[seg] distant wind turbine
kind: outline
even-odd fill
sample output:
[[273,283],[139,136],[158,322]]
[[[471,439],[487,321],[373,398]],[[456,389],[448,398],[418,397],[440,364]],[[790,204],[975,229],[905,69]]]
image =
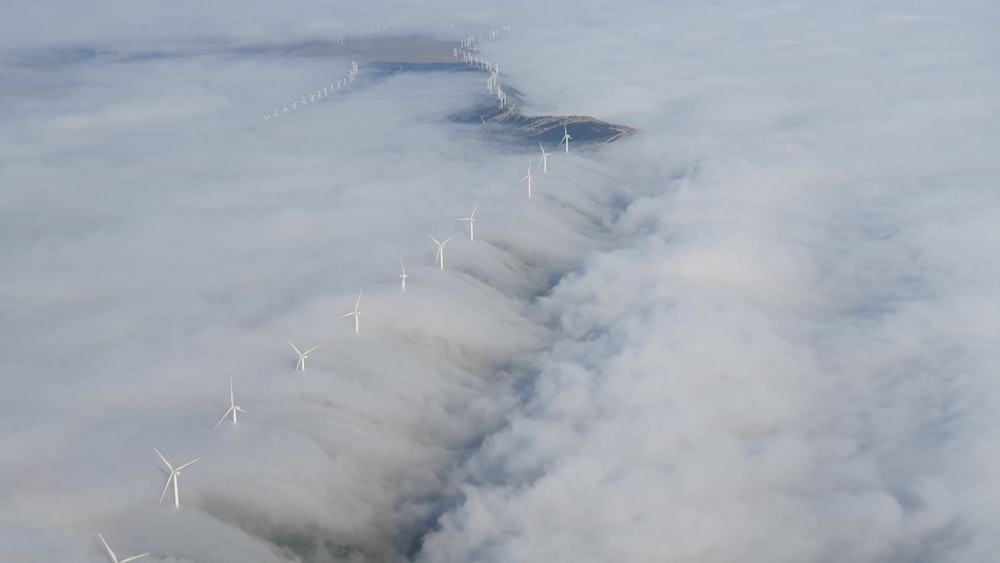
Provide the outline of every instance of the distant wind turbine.
[[175,500],[175,508],[179,508],[179,502],[178,479],[179,473],[185,468],[199,460],[201,458],[197,458],[182,465],[176,468],[173,467],[158,450],[154,448],[154,450],[166,466],[170,472],[161,496],[159,502],[161,504],[172,481],[173,485],[173,488]]
[[97,533],[100,539],[108,553],[109,556],[112,563],[126,563],[133,560],[146,556],[150,554],[150,552],[148,552],[123,559],[118,559],[117,556],[100,533]]
[[469,228],[470,240],[474,240],[474,224],[476,220],[476,212],[478,208],[478,203],[477,203],[468,217],[456,219],[459,221],[467,221],[469,224]]
[[406,280],[409,276],[406,274],[405,267],[401,258],[400,259],[400,263],[402,272],[399,276],[401,280],[401,292],[406,292]]
[[568,133],[567,129],[564,123],[564,135],[562,139],[559,144],[565,143],[565,151],[568,155],[569,149],[569,142],[572,138]]
[[237,411],[246,414],[246,411],[239,406],[235,404],[232,378],[230,378],[230,397],[231,401],[229,409],[225,413],[219,420],[215,426],[216,430],[231,412],[232,413],[233,425],[237,425]]
[[543,173],[547,173],[547,158],[551,153],[547,153],[544,149],[540,141],[539,145],[541,150],[542,155],[540,164],[541,163],[543,167]]
[[450,237],[442,242],[437,240],[436,238],[431,235],[427,235],[437,244],[437,248],[435,260],[435,265],[439,265],[440,269],[443,270],[444,268],[444,246],[454,237]]
[[308,354],[310,353],[319,347],[318,345],[313,347],[309,349],[304,352],[300,351],[289,339],[288,342],[298,355],[299,357],[298,362],[296,366],[296,370],[306,371],[306,359],[308,358]]
[[527,175],[518,182],[519,184],[527,181],[528,195],[529,200],[532,196],[532,191],[533,177],[531,171],[531,159],[528,163],[528,168]]
[[355,330],[357,335],[359,332],[359,325],[360,313],[359,306],[363,291],[363,288],[359,293],[354,310],[343,315],[339,318],[346,318],[354,315],[355,325]]

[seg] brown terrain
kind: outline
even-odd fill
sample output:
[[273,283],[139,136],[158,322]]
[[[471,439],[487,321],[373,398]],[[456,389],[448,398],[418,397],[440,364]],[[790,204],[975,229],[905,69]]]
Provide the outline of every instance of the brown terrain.
[[[336,42],[314,45],[289,51],[288,55],[306,57],[321,57],[354,60],[394,71],[418,72],[422,70],[464,70],[472,68],[456,57],[454,49],[459,46],[459,41],[446,41],[424,36],[414,35],[389,37],[345,37],[342,45]],[[474,110],[453,116],[454,121],[502,125],[501,130],[514,141],[529,143],[543,142],[553,146],[562,138],[564,125],[571,136],[573,145],[616,142],[637,132],[629,126],[610,124],[589,116],[530,116],[522,114],[517,108],[518,96],[515,90],[510,94],[511,104],[502,110],[484,93],[484,101]]]

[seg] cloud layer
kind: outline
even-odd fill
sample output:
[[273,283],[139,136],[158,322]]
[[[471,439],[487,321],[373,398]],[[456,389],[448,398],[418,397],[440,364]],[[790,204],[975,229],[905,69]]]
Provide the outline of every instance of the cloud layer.
[[[147,551],[164,561],[418,560],[423,561],[984,561],[996,552],[997,383],[996,256],[997,52],[991,33],[999,13],[989,5],[809,5],[658,2],[613,8],[600,3],[509,6],[499,15],[441,2],[417,11],[402,2],[344,12],[304,2],[286,9],[162,5],[69,7],[53,2],[39,8],[16,2],[3,26],[0,236],[0,425],[0,555],[11,560],[101,561],[99,530],[121,556]],[[450,123],[447,116],[481,101],[483,82],[468,73],[365,74],[345,93],[266,122],[259,116],[347,74],[349,61],[284,57],[261,48],[381,25],[457,39],[502,24],[512,31],[481,46],[534,113],[592,115],[641,130],[624,143],[554,155],[530,202],[516,183],[530,154],[494,143],[480,127]],[[153,447],[177,464],[201,457],[181,475],[181,510],[155,505],[166,475]],[[211,428],[228,406],[229,377],[245,414],[237,427]],[[429,234],[449,241],[445,271],[437,270]],[[286,340],[316,349],[302,373]],[[360,335],[345,318],[362,287]],[[458,220],[479,204],[475,242]],[[406,294],[399,292],[400,259],[409,275]]]

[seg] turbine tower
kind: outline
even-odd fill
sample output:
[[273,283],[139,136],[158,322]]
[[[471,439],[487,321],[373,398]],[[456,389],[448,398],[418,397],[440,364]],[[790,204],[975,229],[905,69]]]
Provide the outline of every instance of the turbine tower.
[[399,276],[401,280],[401,292],[406,292],[406,280],[409,276],[405,273],[405,267],[401,258],[400,259],[400,263],[402,272]]
[[532,191],[533,177],[531,171],[531,161],[529,158],[527,175],[518,182],[519,184],[527,181],[528,195],[529,200],[532,196]]
[[359,293],[354,310],[343,315],[339,318],[345,318],[350,316],[354,316],[355,322],[355,330],[357,335],[359,332],[359,325],[360,313],[359,308],[360,300],[363,292],[363,288]]
[[442,242],[437,240],[436,238],[431,235],[427,235],[437,244],[437,248],[435,260],[435,265],[439,265],[440,269],[443,270],[444,268],[444,246],[454,237],[450,237]]
[[299,357],[298,362],[296,366],[296,370],[306,371],[306,359],[308,358],[308,354],[310,353],[319,347],[318,345],[313,347],[309,349],[304,352],[300,351],[289,339],[288,342],[298,355]]
[[179,502],[178,479],[179,473],[185,468],[199,460],[201,458],[197,458],[182,465],[176,468],[173,467],[158,450],[154,448],[154,450],[167,467],[170,473],[164,487],[159,503],[161,504],[172,481],[175,501],[175,508],[179,508]]
[[235,404],[232,378],[230,378],[230,392],[231,406],[219,420],[215,426],[216,430],[231,412],[232,413],[233,425],[237,425],[237,411],[246,414],[246,411],[239,406]]
[[565,143],[565,151],[568,155],[569,149],[569,142],[572,138],[568,133],[566,125],[564,123],[564,135],[562,139],[559,144]]
[[474,240],[474,224],[476,220],[476,212],[478,208],[478,203],[477,203],[468,217],[456,219],[459,221],[467,221],[469,224],[469,229],[470,240]]
[[126,563],[133,560],[146,556],[150,554],[150,552],[148,552],[118,560],[117,556],[100,533],[97,533],[100,539],[108,553],[109,556],[112,563]]
[[540,164],[541,163],[543,167],[543,173],[547,175],[547,158],[551,153],[547,153],[544,149],[540,141],[539,145],[541,150],[542,155]]

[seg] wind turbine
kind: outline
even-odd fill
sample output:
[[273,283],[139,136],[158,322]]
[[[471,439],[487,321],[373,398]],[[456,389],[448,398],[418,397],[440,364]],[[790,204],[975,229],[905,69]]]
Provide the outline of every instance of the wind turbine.
[[409,276],[406,274],[402,259],[400,257],[400,263],[402,272],[399,276],[401,279],[401,292],[406,292],[406,280]]
[[299,356],[298,362],[296,366],[296,370],[305,371],[306,367],[306,360],[309,354],[320,346],[315,346],[304,352],[300,351],[289,339],[288,342],[291,346],[296,352]]
[[444,246],[454,237],[450,237],[442,242],[437,240],[436,238],[431,235],[427,235],[437,244],[437,248],[435,260],[435,264],[440,266],[440,270],[444,270]]
[[459,221],[466,221],[469,223],[470,233],[470,240],[474,240],[474,224],[476,220],[476,212],[478,208],[478,203],[477,203],[468,217],[456,219]]
[[339,318],[345,318],[350,316],[354,316],[355,320],[355,330],[357,335],[359,333],[359,329],[360,309],[359,311],[360,300],[363,292],[363,288],[359,293],[354,310],[343,315]]
[[148,552],[118,560],[117,556],[100,533],[98,535],[109,555],[112,563],[126,563],[133,560],[146,556],[150,554],[150,552]]
[[246,411],[239,406],[235,404],[232,378],[230,378],[230,390],[231,406],[220,419],[215,426],[216,430],[231,412],[232,415],[234,427],[237,423],[237,411],[246,414]]
[[527,181],[528,193],[529,200],[532,196],[532,189],[533,177],[531,171],[531,161],[529,158],[527,175],[518,182],[519,184]]
[[567,129],[564,123],[564,135],[562,139],[559,144],[565,143],[565,151],[568,155],[569,149],[569,142],[572,138],[568,133]]
[[175,500],[175,508],[179,508],[179,502],[178,479],[179,474],[183,469],[199,460],[201,458],[197,458],[182,465],[176,468],[173,467],[158,450],[154,448],[154,450],[168,468],[170,472],[161,496],[159,503],[163,500],[172,481]]
[[540,141],[539,145],[541,150],[542,155],[541,159],[541,163],[543,166],[543,173],[547,174],[547,158],[551,153],[547,153],[544,149]]

